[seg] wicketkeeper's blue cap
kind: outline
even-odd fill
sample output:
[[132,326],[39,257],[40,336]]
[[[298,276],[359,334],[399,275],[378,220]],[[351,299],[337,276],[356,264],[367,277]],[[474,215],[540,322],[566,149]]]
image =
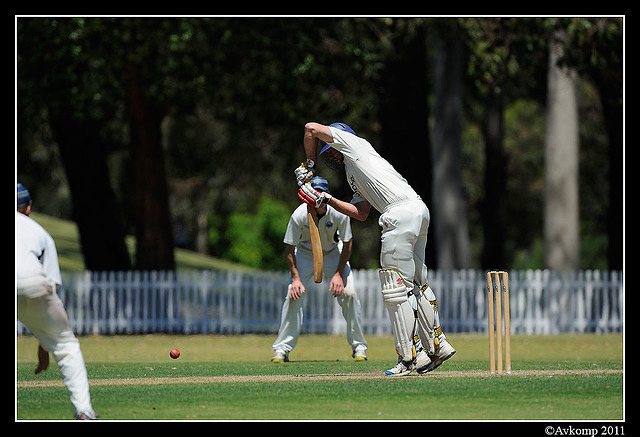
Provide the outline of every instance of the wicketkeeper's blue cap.
[[[355,135],[356,135],[352,128],[350,128],[347,124],[339,122],[338,122],[328,125],[331,127],[337,128],[337,129],[351,133]],[[324,153],[327,149],[331,147],[331,146],[323,141],[320,141],[321,150],[320,150],[319,154],[320,154]]]
[[24,207],[30,204],[31,203],[31,199],[30,195],[28,191],[21,183],[17,183],[17,207]]
[[329,185],[327,180],[319,176],[315,176],[309,181],[311,185],[314,189],[326,192],[329,192]]

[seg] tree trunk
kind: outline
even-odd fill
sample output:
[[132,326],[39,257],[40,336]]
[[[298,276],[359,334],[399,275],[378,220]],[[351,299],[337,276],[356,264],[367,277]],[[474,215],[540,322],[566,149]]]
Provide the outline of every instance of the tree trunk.
[[505,241],[507,216],[506,212],[508,203],[506,198],[507,190],[506,178],[507,160],[503,145],[504,133],[503,106],[501,96],[492,93],[487,100],[483,132],[485,140],[485,151],[484,198],[482,210],[483,222],[483,251],[481,257],[481,265],[483,269],[506,269]]
[[139,66],[133,64],[129,66],[127,78],[127,99],[130,121],[131,153],[131,164],[133,173],[132,206],[136,219],[136,268],[140,270],[174,270],[175,266],[172,223],[169,206],[168,190],[162,145],[161,124],[162,116],[155,107],[149,105],[139,75]]
[[563,52],[564,41],[561,34],[556,35],[561,38],[552,40],[550,44],[549,70],[548,79],[547,126],[545,153],[545,176],[544,235],[545,267],[551,269],[565,271],[579,268],[579,218],[578,195],[578,124],[575,77],[575,72],[571,69],[559,67],[557,63]]
[[[428,133],[429,125],[427,51],[424,32],[419,32],[408,42],[395,42],[393,56],[388,59],[381,76],[383,93],[380,106],[381,140],[384,157],[395,167],[421,197],[430,210],[432,202],[432,182],[431,147]],[[437,268],[436,247],[434,237],[434,218],[432,214],[426,253],[426,263],[429,268]]]
[[462,87],[461,80],[462,69],[461,60],[461,42],[455,39],[439,41],[436,48],[435,71],[434,136],[433,151],[434,176],[432,217],[435,216],[436,243],[438,247],[438,260],[437,264],[439,269],[456,269],[469,267],[470,255],[467,216],[461,181],[461,136]]
[[608,170],[609,192],[608,229],[608,243],[607,256],[609,269],[622,271],[623,267],[623,214],[624,202],[623,195],[624,189],[623,170],[624,135],[621,72],[619,76],[614,68],[613,73],[609,70],[594,68],[590,72],[599,91],[609,143],[609,166]]
[[117,200],[109,182],[109,177],[104,148],[99,137],[99,128],[88,121],[74,122],[71,117],[61,116],[59,111],[50,121],[52,131],[58,145],[70,188],[74,220],[78,227],[85,268],[92,271],[104,271],[127,270],[131,268],[131,262],[125,242],[125,231]]

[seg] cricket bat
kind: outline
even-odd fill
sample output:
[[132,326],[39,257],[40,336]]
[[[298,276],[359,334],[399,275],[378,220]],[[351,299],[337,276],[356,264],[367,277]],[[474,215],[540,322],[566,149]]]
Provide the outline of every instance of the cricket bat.
[[314,283],[321,283],[323,274],[323,253],[318,226],[318,219],[315,208],[311,205],[307,205],[307,213],[311,239],[314,273]]

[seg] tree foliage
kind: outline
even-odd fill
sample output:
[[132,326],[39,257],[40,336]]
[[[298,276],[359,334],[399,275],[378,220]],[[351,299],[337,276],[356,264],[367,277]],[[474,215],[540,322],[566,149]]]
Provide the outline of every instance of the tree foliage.
[[[430,155],[432,124],[434,41],[453,32],[464,41],[462,164],[463,186],[468,209],[473,265],[480,265],[482,246],[505,245],[500,264],[525,263],[540,234],[540,114],[544,112],[547,36],[559,26],[567,29],[572,41],[564,61],[574,66],[584,80],[581,118],[581,202],[592,207],[582,217],[583,238],[601,241],[603,235],[614,248],[621,208],[622,19],[464,18],[302,18],[22,17],[17,18],[17,175],[31,189],[40,211],[74,218],[78,223],[87,265],[95,269],[128,268],[173,268],[170,246],[173,228],[187,228],[187,247],[264,268],[276,267],[282,251],[282,218],[298,204],[292,172],[302,159],[302,129],[305,121],[346,121],[396,165],[432,208]],[[497,189],[485,181],[488,107],[504,118],[504,127],[496,140],[505,157],[495,165],[504,170],[506,216],[502,222],[491,217],[484,202]],[[354,266],[376,265],[379,237],[376,220],[354,224]],[[335,195],[349,200],[350,191],[342,175],[324,170]],[[139,244],[133,261],[122,251],[125,234],[134,234]],[[498,243],[489,243],[482,227],[502,227]],[[582,156],[609,163],[604,174]],[[431,237],[426,263],[437,268]],[[495,253],[484,251],[495,262]]]

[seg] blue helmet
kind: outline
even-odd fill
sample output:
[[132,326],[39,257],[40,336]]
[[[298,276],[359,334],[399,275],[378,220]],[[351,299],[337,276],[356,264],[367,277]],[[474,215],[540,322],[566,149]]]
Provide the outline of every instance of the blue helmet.
[[31,203],[31,198],[29,192],[21,183],[17,183],[17,207],[19,208],[24,207]]
[[[331,127],[333,127],[343,131],[351,133],[355,135],[356,135],[352,128],[350,128],[347,124],[339,122],[336,122],[329,125]],[[326,143],[327,142],[321,141],[320,142],[321,149],[319,153],[320,154],[321,154],[325,152],[331,146]]]
[[319,190],[325,192],[329,192],[329,185],[327,180],[326,179],[319,176],[315,176],[309,181],[311,185],[314,189]]

